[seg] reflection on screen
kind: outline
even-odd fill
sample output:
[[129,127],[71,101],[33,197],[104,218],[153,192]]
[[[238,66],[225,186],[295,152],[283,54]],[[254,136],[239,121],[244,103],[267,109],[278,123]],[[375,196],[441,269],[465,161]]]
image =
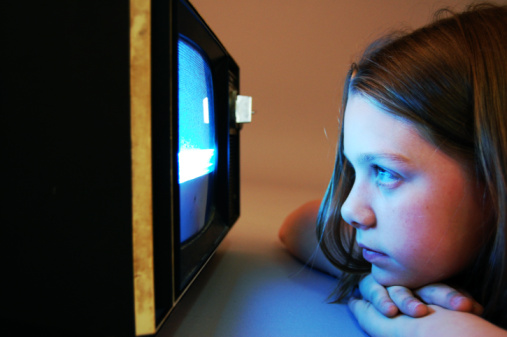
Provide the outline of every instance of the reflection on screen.
[[180,239],[182,243],[194,235],[206,225],[206,216],[209,206],[208,197],[213,180],[211,174],[215,169],[217,156],[214,123],[213,89],[211,69],[209,63],[197,47],[181,36],[178,42],[178,100],[179,122],[179,145],[178,158],[180,193],[180,216],[181,220],[180,233]]

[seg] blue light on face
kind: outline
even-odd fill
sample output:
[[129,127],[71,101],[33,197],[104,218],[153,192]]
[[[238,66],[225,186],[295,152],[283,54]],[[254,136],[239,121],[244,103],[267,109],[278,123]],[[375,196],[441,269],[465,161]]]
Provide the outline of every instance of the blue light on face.
[[214,171],[216,164],[216,145],[213,118],[214,114],[212,76],[210,67],[207,61],[194,46],[183,39],[178,40],[178,76],[179,144],[178,160],[179,166],[179,184],[184,183]]

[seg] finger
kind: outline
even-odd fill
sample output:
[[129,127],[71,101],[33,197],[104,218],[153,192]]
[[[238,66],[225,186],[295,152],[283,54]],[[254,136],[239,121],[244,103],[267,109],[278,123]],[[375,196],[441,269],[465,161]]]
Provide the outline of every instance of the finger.
[[375,332],[380,336],[381,334],[379,329],[375,329],[371,327],[372,323],[382,318],[378,311],[376,313],[372,308],[372,304],[366,301],[358,299],[351,297],[348,302],[348,306],[350,310],[357,320],[360,327],[371,336],[375,336]]
[[404,287],[400,286],[392,286],[387,288],[390,297],[396,305],[401,312],[409,316],[414,317],[420,317],[424,316],[428,314],[428,308],[425,304],[415,297],[413,293],[408,289]]
[[477,302],[469,296],[466,295],[447,285],[439,283],[426,286],[416,290],[415,293],[426,303],[433,304],[452,310],[473,313],[479,315],[483,312],[483,307]]
[[371,337],[384,337],[397,335],[394,330],[395,326],[389,321],[393,319],[387,317],[377,310],[370,302],[352,297],[349,300],[348,305],[350,310],[357,320],[360,327]]
[[484,307],[476,301],[472,299],[473,304],[473,308],[471,312],[472,313],[476,315],[480,316],[482,315],[484,311]]
[[[454,306],[455,306],[454,310],[456,311],[460,311],[469,312],[476,315],[481,316],[484,310],[484,309],[482,305],[474,299],[471,295],[466,292],[462,291],[458,291],[457,290],[459,299],[458,300],[454,300],[455,304]],[[467,309],[470,308],[470,301],[471,303],[472,308],[473,309],[469,310]],[[459,303],[460,301],[465,303]]]
[[372,275],[368,275],[360,281],[359,285],[359,289],[363,297],[375,307],[379,312],[388,317],[393,317],[398,313],[398,309],[394,302],[391,299],[385,287],[376,282]]

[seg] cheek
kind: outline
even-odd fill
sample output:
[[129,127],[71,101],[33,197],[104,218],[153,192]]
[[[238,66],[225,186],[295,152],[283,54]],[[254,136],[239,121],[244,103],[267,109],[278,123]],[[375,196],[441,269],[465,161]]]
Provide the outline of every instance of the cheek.
[[431,190],[425,191],[421,189],[417,193],[413,193],[409,196],[405,196],[399,200],[396,204],[392,204],[389,208],[388,223],[392,220],[393,228],[390,230],[393,235],[402,236],[404,242],[408,243],[414,249],[421,246],[425,249],[435,249],[444,242],[451,245],[455,237],[465,228],[468,221],[467,209],[462,202],[464,198],[440,193],[436,193]]
[[431,215],[426,205],[419,203],[415,206],[411,203],[409,204],[403,204],[399,205],[392,210],[389,223],[386,227],[384,234],[386,238],[390,238],[391,244],[388,248],[401,260],[406,261],[410,264],[417,263],[427,254],[428,248],[435,245],[433,242],[436,234],[439,238],[441,233],[435,233],[432,227],[427,225],[432,222]]
[[385,226],[386,231],[382,233],[387,242],[389,252],[403,270],[409,272],[414,281],[423,283],[437,281],[450,276],[462,268],[471,258],[470,240],[475,240],[467,236],[466,225],[469,220],[465,219],[466,212],[461,211],[455,207],[451,207],[433,199],[413,198],[411,200],[401,203],[390,209],[389,216],[390,220]]

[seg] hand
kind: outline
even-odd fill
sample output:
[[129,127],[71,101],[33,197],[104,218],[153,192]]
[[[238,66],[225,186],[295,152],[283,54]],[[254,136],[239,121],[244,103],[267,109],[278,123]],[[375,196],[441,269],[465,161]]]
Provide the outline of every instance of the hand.
[[456,311],[469,312],[477,315],[481,314],[483,309],[481,305],[470,297],[444,284],[438,283],[425,286],[413,291],[407,288],[400,286],[385,287],[376,282],[372,275],[370,274],[361,280],[359,287],[360,292],[364,299],[372,304],[381,313],[387,317],[392,317],[396,315],[400,312],[411,317],[421,317],[429,314],[428,304],[434,304],[444,308]]
[[420,336],[425,337],[472,336],[507,337],[507,331],[501,329],[476,315],[468,313],[446,309],[436,305],[427,305],[428,314],[420,318],[415,318],[402,314],[397,315],[391,318],[387,317],[376,309],[376,307],[367,301],[354,298],[349,299],[349,307],[362,329],[368,333],[371,337],[386,337],[399,336],[416,337]]

